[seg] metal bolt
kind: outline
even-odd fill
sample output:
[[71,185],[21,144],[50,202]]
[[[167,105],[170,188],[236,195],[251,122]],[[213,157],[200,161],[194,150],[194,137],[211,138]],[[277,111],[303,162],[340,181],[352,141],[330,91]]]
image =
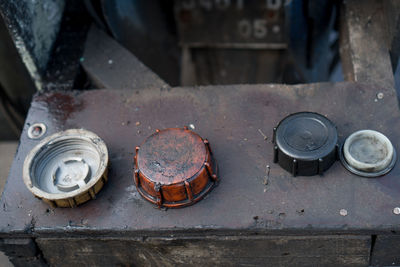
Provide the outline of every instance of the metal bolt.
[[341,209],[339,212],[341,216],[347,216],[348,213],[346,209]]
[[393,209],[393,213],[397,215],[400,215],[400,207],[396,207]]
[[377,93],[377,98],[379,99],[383,99],[384,95],[382,92],[378,92],[380,93]]

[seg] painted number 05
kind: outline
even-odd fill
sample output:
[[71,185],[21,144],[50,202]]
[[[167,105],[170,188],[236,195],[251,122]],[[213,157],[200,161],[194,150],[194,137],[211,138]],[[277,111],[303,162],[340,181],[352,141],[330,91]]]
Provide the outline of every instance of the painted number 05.
[[243,19],[238,22],[238,28],[240,36],[244,38],[249,38],[253,37],[259,39],[265,38],[266,37],[268,32],[267,25],[267,20],[263,19],[256,19],[252,21],[250,20]]

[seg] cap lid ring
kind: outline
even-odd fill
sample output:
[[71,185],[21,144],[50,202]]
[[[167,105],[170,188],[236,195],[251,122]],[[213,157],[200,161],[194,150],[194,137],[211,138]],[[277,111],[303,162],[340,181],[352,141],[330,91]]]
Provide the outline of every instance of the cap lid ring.
[[386,136],[379,132],[371,130],[361,130],[351,134],[345,141],[343,147],[343,154],[348,164],[361,171],[376,172],[383,170],[389,165],[392,159],[394,150],[390,140]]
[[[371,178],[381,176],[389,172],[395,165],[397,158],[396,152],[391,143],[389,139],[384,135],[376,131],[370,130],[362,130],[354,133],[350,135],[340,147],[339,157],[342,164],[346,169],[355,174],[359,176],[367,177]],[[351,147],[353,143],[358,141],[362,138],[377,138],[376,141],[383,145],[387,149],[386,154],[383,158],[375,163],[361,161],[360,157],[355,156],[353,151]]]

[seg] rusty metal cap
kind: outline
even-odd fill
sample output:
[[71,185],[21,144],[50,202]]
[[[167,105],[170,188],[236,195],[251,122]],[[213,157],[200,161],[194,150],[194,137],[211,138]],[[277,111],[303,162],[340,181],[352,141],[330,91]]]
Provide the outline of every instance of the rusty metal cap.
[[108,151],[104,142],[94,133],[81,129],[72,129],[60,132],[44,139],[30,151],[25,160],[23,168],[23,176],[24,182],[29,190],[37,197],[43,200],[54,207],[74,207],[87,201],[95,198],[95,196],[101,189],[107,180]]
[[136,148],[136,154],[134,160],[135,169],[134,178],[136,186],[140,194],[147,200],[161,207],[169,207],[174,208],[187,206],[195,203],[200,200],[211,190],[218,180],[217,175],[217,166],[212,156],[212,153],[208,141],[203,139],[197,134],[185,127],[186,128],[171,128],[163,130],[158,130],[153,135],[149,136],[141,146]]

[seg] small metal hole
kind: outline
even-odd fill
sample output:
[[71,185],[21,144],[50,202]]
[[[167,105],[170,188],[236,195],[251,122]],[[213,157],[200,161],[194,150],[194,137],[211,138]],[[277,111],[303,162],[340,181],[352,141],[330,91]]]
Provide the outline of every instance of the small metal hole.
[[47,128],[46,127],[43,123],[36,123],[32,125],[28,128],[28,130],[27,134],[30,139],[38,139],[43,136],[46,132]]

